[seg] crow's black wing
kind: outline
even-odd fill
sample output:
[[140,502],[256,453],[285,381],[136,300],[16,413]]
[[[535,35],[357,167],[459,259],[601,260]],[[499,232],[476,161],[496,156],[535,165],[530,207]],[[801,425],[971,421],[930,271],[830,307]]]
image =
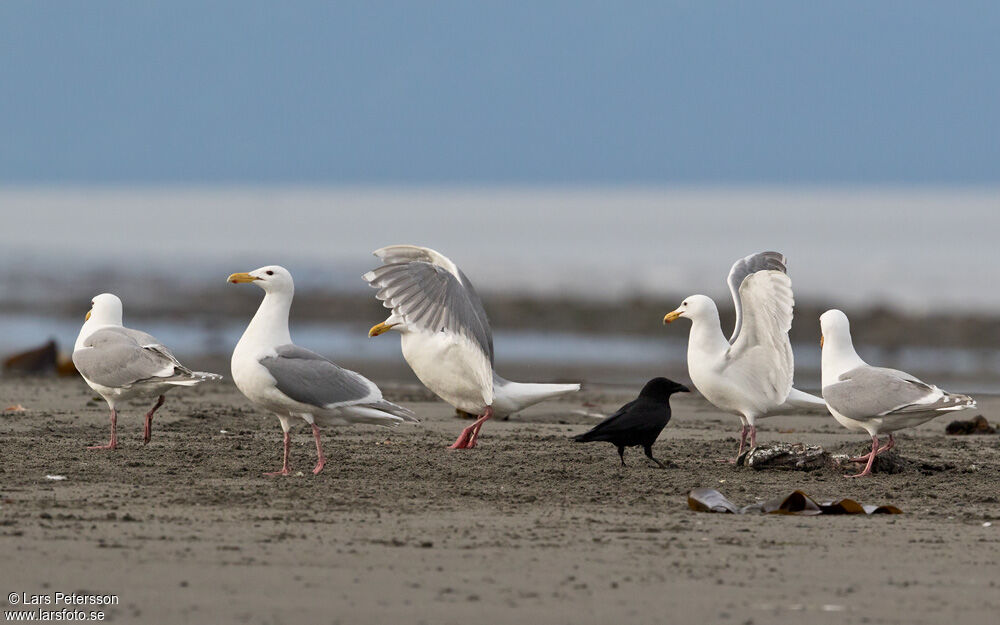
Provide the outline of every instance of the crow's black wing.
[[669,407],[658,402],[650,402],[637,399],[625,405],[614,414],[604,420],[589,431],[573,438],[578,442],[599,441],[609,441],[613,442],[641,438],[650,435],[658,435],[669,419]]

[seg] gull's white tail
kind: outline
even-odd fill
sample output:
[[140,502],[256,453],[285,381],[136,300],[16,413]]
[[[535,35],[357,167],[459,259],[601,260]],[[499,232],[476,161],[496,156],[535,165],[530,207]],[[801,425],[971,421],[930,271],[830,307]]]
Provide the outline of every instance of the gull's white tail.
[[493,406],[496,416],[507,416],[535,404],[580,390],[580,384],[554,384],[520,383],[508,381],[494,374],[494,391],[495,397]]
[[788,396],[783,404],[773,410],[769,411],[765,416],[796,415],[829,415],[825,401],[820,397],[792,388]]

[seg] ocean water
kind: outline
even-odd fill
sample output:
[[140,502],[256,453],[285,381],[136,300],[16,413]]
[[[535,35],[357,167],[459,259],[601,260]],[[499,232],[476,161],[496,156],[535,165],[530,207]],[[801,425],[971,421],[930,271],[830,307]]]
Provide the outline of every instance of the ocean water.
[[[68,350],[81,324],[79,303],[104,289],[154,299],[190,290],[223,288],[226,275],[268,264],[283,264],[293,271],[299,288],[345,291],[367,289],[359,275],[376,264],[370,251],[395,242],[432,246],[458,262],[484,296],[504,292],[610,299],[700,292],[728,300],[725,276],[735,258],[769,248],[786,253],[797,299],[821,299],[845,308],[887,306],[918,314],[942,309],[1000,314],[1000,245],[1000,190],[619,189],[178,189],[0,189],[0,312],[0,354],[38,344],[53,336]],[[684,366],[686,332],[665,332],[644,336],[582,336],[551,331],[497,332],[498,362],[647,366],[652,376],[661,368]],[[916,371],[947,372],[950,380],[970,380],[964,389],[1000,390],[1000,355],[992,351],[907,348],[884,353],[870,348],[864,354],[874,362]],[[242,332],[243,322],[200,318],[196,321],[147,320],[142,326],[183,355],[228,353]],[[331,321],[324,324],[295,324],[295,340],[322,353],[376,361],[399,358],[397,341],[368,341],[364,329]],[[814,345],[795,345],[800,385],[818,382],[819,351]]]
[[626,295],[700,292],[714,296],[725,295],[725,276],[734,259],[766,248],[785,252],[797,297],[822,299],[845,305],[885,305],[923,311],[945,306],[966,310],[1000,311],[997,277],[1000,264],[1000,189],[402,189],[314,189],[280,188],[188,189],[0,189],[0,260],[6,268],[0,278],[4,296],[27,289],[41,302],[49,289],[66,282],[66,271],[98,288],[103,273],[154,275],[184,284],[210,284],[231,272],[274,263],[288,266],[301,284],[337,289],[363,289],[359,274],[372,266],[371,250],[393,243],[412,243],[434,247],[456,261],[483,292],[502,291],[575,294],[608,299]]
[[[494,335],[498,370],[503,374],[505,365],[552,365],[554,371],[567,364],[599,371],[619,368],[647,377],[685,370],[686,365],[687,329],[680,327],[643,336],[583,335],[554,331],[497,331]],[[934,380],[963,391],[1000,392],[1000,352],[988,349],[960,349],[912,347],[889,350],[874,346],[859,345],[859,350],[870,362],[932,376]],[[367,327],[350,324],[306,322],[292,324],[293,340],[331,358],[374,363],[398,361],[400,357],[398,336],[392,333],[374,340],[367,337]],[[245,329],[246,321],[231,319],[208,323],[159,319],[143,321],[140,328],[155,336],[185,358],[228,355]],[[21,314],[0,315],[0,355],[38,345],[49,338],[55,339],[63,352],[71,350],[82,321],[78,319]],[[795,344],[796,384],[804,388],[819,388],[819,345]]]

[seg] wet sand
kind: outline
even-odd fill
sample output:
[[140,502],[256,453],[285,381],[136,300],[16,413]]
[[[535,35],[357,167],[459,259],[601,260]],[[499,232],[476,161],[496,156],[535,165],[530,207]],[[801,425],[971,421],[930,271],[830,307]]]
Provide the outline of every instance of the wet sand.
[[[116,594],[121,604],[108,608],[110,623],[682,623],[992,623],[1000,608],[1000,436],[945,437],[946,417],[900,435],[898,449],[912,467],[903,473],[849,481],[836,472],[757,472],[716,461],[733,455],[737,421],[693,396],[674,397],[674,418],[653,450],[673,467],[659,471],[630,449],[624,469],[610,444],[575,444],[566,439],[596,422],[578,411],[607,413],[634,396],[636,387],[592,386],[577,396],[536,406],[506,422],[487,423],[478,450],[456,452],[445,449],[464,425],[448,407],[408,384],[383,385],[387,396],[414,409],[424,422],[390,431],[363,426],[326,431],[327,468],[318,477],[311,474],[316,452],[304,426],[293,436],[292,467],[304,473],[281,479],[260,476],[280,466],[280,429],[275,418],[255,411],[229,383],[173,393],[157,417],[150,446],[141,446],[143,407],[135,406],[119,420],[120,451],[87,451],[84,446],[107,442],[107,407],[78,379],[0,380],[0,407],[21,403],[28,411],[0,414],[0,591],[46,594],[58,591]],[[864,503],[893,503],[906,513],[901,516],[843,517],[736,516],[690,512],[686,492],[701,485],[717,488],[739,505],[801,489],[818,498],[852,497]],[[862,448],[866,441],[823,416],[776,417],[763,422],[759,439]],[[981,397],[980,412],[996,423],[1000,398]]]

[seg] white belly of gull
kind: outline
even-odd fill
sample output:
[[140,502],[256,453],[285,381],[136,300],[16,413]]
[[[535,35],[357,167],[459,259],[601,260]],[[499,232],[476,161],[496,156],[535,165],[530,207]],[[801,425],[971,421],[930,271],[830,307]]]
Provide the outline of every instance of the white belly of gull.
[[479,415],[493,402],[492,368],[488,359],[479,347],[464,337],[444,332],[430,334],[425,332],[408,332],[401,335],[401,345],[403,356],[422,383],[445,401],[466,412]]

